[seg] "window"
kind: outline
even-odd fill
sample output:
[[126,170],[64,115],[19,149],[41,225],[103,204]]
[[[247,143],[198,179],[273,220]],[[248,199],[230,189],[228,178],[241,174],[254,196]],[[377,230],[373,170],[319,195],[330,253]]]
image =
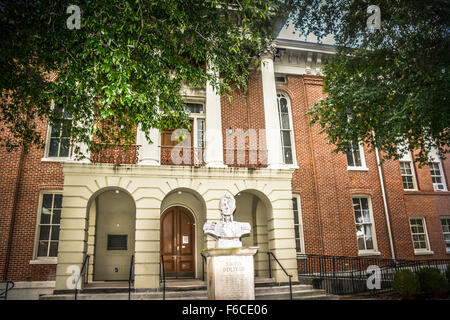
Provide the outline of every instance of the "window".
[[275,74],[275,82],[279,83],[283,83],[283,84],[287,83],[286,78],[286,76],[282,74]]
[[69,157],[70,151],[71,140],[70,139],[70,131],[72,120],[71,116],[60,106],[54,106],[54,113],[58,120],[54,125],[49,126],[47,154],[48,157],[61,158],[65,158]]
[[446,247],[446,252],[449,253],[450,253],[450,217],[441,217],[442,230],[444,235],[444,239]]
[[192,120],[193,139],[194,155],[194,164],[201,164],[203,161],[203,150],[205,146],[205,124],[204,105],[201,103],[186,103],[186,108],[189,113]]
[[290,104],[286,96],[278,92],[277,96],[278,108],[280,125],[281,133],[281,140],[283,159],[284,164],[294,164],[293,154],[295,155],[293,143],[292,144],[293,139],[292,122],[291,115]]
[[441,169],[441,163],[439,162],[430,162],[429,164],[432,181],[435,190],[446,190],[445,186],[443,182],[444,181]]
[[305,253],[304,248],[304,242],[303,231],[302,220],[301,209],[300,198],[297,194],[292,198],[293,204],[294,226],[295,237],[296,247],[297,254],[301,254]]
[[410,225],[413,243],[415,252],[431,251],[430,250],[430,249],[427,235],[425,221],[423,217],[416,217],[414,218],[410,218]]
[[60,222],[62,203],[62,194],[52,193],[46,193],[42,195],[42,201],[38,224],[37,239],[38,239],[36,255],[38,257],[57,257],[60,226]]
[[357,142],[352,142],[347,149],[347,150],[346,154],[347,158],[348,169],[366,169],[365,162],[363,148],[361,143]]
[[361,252],[372,251],[376,251],[376,243],[374,229],[373,217],[370,206],[370,202],[368,197],[355,197],[352,199],[353,203],[354,216],[356,225],[356,234],[358,249]]
[[402,178],[403,186],[405,190],[414,190],[416,189],[415,184],[415,178],[413,173],[412,164],[411,162],[407,161],[400,161],[401,174]]
[[430,170],[433,186],[435,191],[446,191],[447,189],[445,178],[443,172],[443,170],[439,152],[436,148],[432,148],[428,155],[430,156],[429,165]]

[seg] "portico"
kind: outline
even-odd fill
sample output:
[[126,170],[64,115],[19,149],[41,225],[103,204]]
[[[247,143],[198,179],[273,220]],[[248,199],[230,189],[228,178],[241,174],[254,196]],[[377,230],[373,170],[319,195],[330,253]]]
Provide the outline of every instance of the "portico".
[[[67,163],[62,166],[64,170],[64,186],[60,241],[56,279],[56,290],[67,290],[67,280],[72,275],[69,271],[71,266],[81,266],[86,255],[91,255],[88,282],[95,281],[100,249],[96,247],[100,220],[99,212],[103,210],[102,215],[110,213],[113,220],[121,215],[114,217],[114,206],[105,210],[105,202],[98,202],[98,197],[108,197],[112,199],[119,192],[129,203],[130,210],[123,210],[123,214],[127,214],[128,221],[135,221],[131,232],[135,235],[128,235],[127,249],[135,258],[134,278],[135,288],[159,288],[161,244],[168,230],[181,230],[179,243],[170,244],[188,247],[191,244],[192,258],[180,261],[181,272],[183,261],[189,275],[200,279],[202,275],[200,253],[202,249],[215,247],[215,239],[203,235],[202,226],[207,221],[218,221],[220,217],[218,206],[219,199],[225,194],[237,195],[237,215],[251,223],[255,233],[248,239],[243,239],[261,247],[261,251],[268,250],[274,253],[287,271],[295,277],[297,272],[291,186],[292,170],[284,170],[233,168],[197,168],[182,166],[153,166]],[[173,221],[184,227],[190,225],[191,230],[174,228],[171,224],[163,226],[163,218],[172,210],[174,216],[181,215]],[[263,254],[255,260],[256,275],[266,276],[267,270]],[[272,273],[276,281],[288,281],[285,275],[278,266],[273,266]],[[125,234],[125,231],[113,232],[122,222],[109,221],[112,227],[110,234]],[[114,273],[114,260],[104,262],[105,268]],[[109,259],[107,250],[100,259]]]

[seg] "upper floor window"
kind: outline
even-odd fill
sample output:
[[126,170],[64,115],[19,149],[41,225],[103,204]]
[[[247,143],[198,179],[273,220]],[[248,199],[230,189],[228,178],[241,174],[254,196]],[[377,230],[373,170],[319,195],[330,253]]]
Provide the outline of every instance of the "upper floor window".
[[70,156],[71,141],[70,134],[70,130],[72,121],[72,117],[62,107],[58,106],[54,106],[53,110],[55,115],[58,120],[55,124],[49,126],[48,136],[47,141],[47,151],[46,153],[47,157],[62,158],[66,158]]
[[293,204],[294,228],[295,236],[296,248],[297,254],[303,254],[305,253],[304,248],[304,240],[303,233],[302,216],[301,209],[300,198],[297,194],[292,198]]
[[410,225],[412,237],[414,248],[415,253],[426,252],[430,251],[430,247],[428,239],[427,231],[425,221],[423,217],[413,217],[415,218],[410,218]]
[[59,239],[60,223],[62,203],[62,194],[54,193],[44,193],[42,196],[37,232],[37,238],[36,257],[56,257],[57,255]]
[[407,190],[414,190],[416,189],[415,182],[415,178],[413,172],[413,167],[411,162],[409,161],[400,161],[400,165],[402,180],[404,189]]
[[362,144],[356,141],[353,141],[348,147],[346,153],[348,168],[350,170],[365,170],[366,168],[365,160],[364,156],[364,152]]
[[429,164],[430,172],[434,189],[436,191],[446,191],[447,189],[445,178],[443,172],[442,164],[438,149],[432,148],[432,149],[429,154],[431,157]]
[[353,204],[353,208],[356,227],[356,234],[358,249],[361,254],[368,251],[377,251],[376,243],[375,234],[375,229],[373,219],[373,215],[370,203],[370,199],[367,197],[352,197]]
[[[191,129],[189,132],[185,129],[165,130],[162,135],[161,140],[161,164],[168,164],[199,165],[203,164],[205,141],[205,122],[204,103],[186,103],[186,110],[189,114]],[[179,162],[174,162],[172,151],[175,146],[180,146],[181,141],[184,143],[182,144],[183,151],[176,155],[180,157]]]
[[293,141],[292,119],[291,108],[290,103],[287,97],[283,93],[278,93],[277,95],[278,109],[280,125],[281,133],[281,142],[283,158],[283,164],[294,164],[293,156],[295,155]]

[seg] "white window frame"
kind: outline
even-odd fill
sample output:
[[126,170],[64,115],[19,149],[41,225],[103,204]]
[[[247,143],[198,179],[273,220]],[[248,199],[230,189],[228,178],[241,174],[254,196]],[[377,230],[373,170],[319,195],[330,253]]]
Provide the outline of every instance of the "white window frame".
[[358,141],[359,150],[361,162],[361,166],[351,166],[348,164],[347,153],[347,151],[345,155],[346,157],[345,159],[347,163],[347,170],[350,171],[368,171],[368,169],[366,165],[364,150],[364,146],[362,142]]
[[[351,196],[352,212],[355,228],[355,233],[356,245],[358,252],[358,256],[368,256],[379,255],[381,254],[378,250],[377,238],[376,233],[376,227],[373,213],[373,209],[371,200],[371,196],[363,194],[356,194]],[[358,239],[356,233],[356,226],[362,223],[356,222],[355,212],[353,204],[353,199],[360,199],[362,198],[367,199],[368,203],[369,214],[370,220],[372,237],[373,249],[360,250],[358,244]]]
[[[411,238],[415,256],[416,255],[430,255],[435,253],[431,250],[431,249],[427,228],[426,221],[425,217],[421,216],[416,216],[412,217],[409,217],[409,222]],[[426,248],[424,248],[416,249],[414,245],[414,235],[421,235],[421,233],[415,233],[413,234],[411,222],[412,219],[418,220],[422,220],[423,227],[424,231],[425,240],[426,244]]]
[[[444,188],[443,190],[434,190],[437,191],[448,191],[447,184],[445,177],[445,174],[443,169],[442,162],[440,157],[439,150],[435,148],[431,148],[431,149],[428,155],[429,155],[429,162],[438,164],[438,168],[440,172],[440,176],[435,176],[431,175],[431,167],[430,169],[430,173],[431,177],[440,177],[442,182],[440,183],[443,184]],[[433,186],[434,188],[434,184],[432,181]]]
[[[296,146],[295,139],[294,126],[292,114],[292,108],[291,101],[288,95],[282,91],[277,90],[276,95],[277,93],[277,114],[279,122],[280,128],[279,126],[280,132],[280,139],[281,137],[280,145],[282,157],[283,165],[287,167],[293,167],[298,168],[297,163]],[[290,132],[291,146],[292,160],[293,158],[292,164],[286,164],[285,161],[285,157],[283,151],[282,137],[282,133],[283,129],[281,127],[281,122],[279,106],[279,99],[280,99],[279,95],[281,95],[286,99],[289,116]]]
[[411,170],[412,179],[413,187],[412,189],[405,189],[404,184],[403,186],[404,190],[411,191],[416,191],[418,190],[417,181],[416,175],[414,162],[410,152],[408,152],[402,156],[403,157],[399,159],[400,171],[400,172],[402,179],[402,185],[403,183],[403,176],[404,176],[401,172],[401,162],[408,163],[409,163]]
[[[204,160],[204,158],[206,150],[205,146],[206,146],[205,136],[206,132],[206,105],[204,100],[200,100],[186,99],[188,100],[184,100],[185,104],[199,104],[203,105],[203,113],[189,113],[189,119],[193,119],[193,129],[192,127],[193,135],[193,146],[194,150],[191,151],[195,152],[196,148],[199,148],[198,143],[198,122],[199,120],[203,120],[204,125],[203,130],[203,152],[202,156]],[[194,161],[198,161],[197,160],[194,154]]]
[[[295,248],[298,256],[306,253],[305,246],[303,225],[302,214],[301,198],[299,194],[292,194],[292,198],[294,199],[295,197],[297,204],[297,210],[298,224],[296,225],[294,219],[294,234],[295,246],[296,242],[297,238],[295,236],[295,228],[298,228],[299,237],[301,250],[297,252],[297,247],[296,245]],[[294,207],[292,211],[295,216]]]
[[[450,239],[448,240],[445,239],[445,237],[447,234],[450,238],[450,216],[441,216],[440,218],[442,230],[444,237],[444,242],[446,250],[447,251],[445,252],[450,254]],[[448,231],[444,231],[444,226],[443,221],[444,219],[449,221],[449,224],[447,225]],[[449,246],[447,246],[447,241],[449,241]]]
[[[39,243],[40,228],[40,224],[42,209],[44,195],[49,194],[53,195],[57,194],[62,195],[64,191],[60,190],[41,190],[39,194],[39,199],[38,203],[36,223],[34,240],[33,255],[33,260],[30,261],[30,264],[57,264],[57,257],[41,256],[37,256]],[[58,239],[58,251],[59,249],[59,245],[60,239]],[[61,217],[62,219],[62,210],[61,212]],[[59,225],[61,226],[61,219]],[[60,229],[60,236],[61,234],[61,228]]]
[[[51,137],[52,125],[49,123],[47,126],[47,128],[46,141],[44,151],[44,156],[41,160],[41,161],[46,162],[65,162],[72,159],[72,155],[73,149],[72,142],[69,148],[69,155],[66,157],[61,157],[49,156],[50,146]],[[55,106],[54,101],[53,99],[51,102],[51,110],[53,111]]]

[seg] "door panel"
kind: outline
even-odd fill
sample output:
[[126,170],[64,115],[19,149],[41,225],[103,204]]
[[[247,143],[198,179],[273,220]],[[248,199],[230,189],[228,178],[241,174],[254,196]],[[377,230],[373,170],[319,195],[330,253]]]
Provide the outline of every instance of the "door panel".
[[167,277],[181,278],[186,277],[191,278],[195,276],[195,259],[194,255],[195,249],[195,240],[194,218],[188,210],[182,207],[172,207],[165,212],[161,220],[161,254],[163,255],[165,272]]

